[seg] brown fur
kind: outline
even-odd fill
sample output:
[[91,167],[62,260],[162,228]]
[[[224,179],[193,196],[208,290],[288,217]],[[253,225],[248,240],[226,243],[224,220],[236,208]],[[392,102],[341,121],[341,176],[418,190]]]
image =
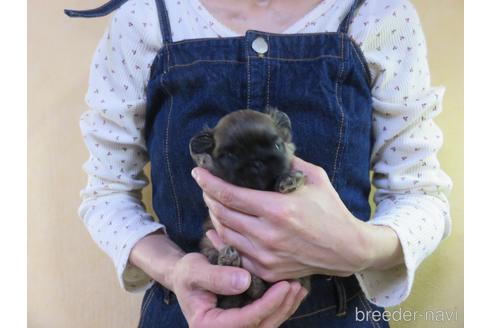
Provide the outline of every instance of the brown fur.
[[[197,165],[206,168],[213,174],[233,184],[244,187],[261,190],[276,191],[284,193],[292,192],[304,184],[304,174],[299,171],[291,171],[291,163],[295,149],[292,142],[291,125],[290,121],[286,114],[274,108],[267,108],[265,112],[261,112],[250,110],[238,110],[223,117],[213,129],[206,128],[190,140],[190,154]],[[252,274],[252,282],[248,290],[241,295],[223,296],[219,298],[219,308],[241,307],[261,297],[270,285]],[[200,243],[201,252],[206,256],[211,264],[241,266],[240,254],[232,247],[228,246],[218,252],[208,238],[204,236]],[[212,223],[208,217],[203,224],[204,232],[214,228]],[[309,277],[300,279],[302,285],[309,290],[310,280]]]

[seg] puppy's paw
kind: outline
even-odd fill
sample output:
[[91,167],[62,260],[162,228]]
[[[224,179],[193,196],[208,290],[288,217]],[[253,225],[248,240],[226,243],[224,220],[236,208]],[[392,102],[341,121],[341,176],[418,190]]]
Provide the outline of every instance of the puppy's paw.
[[211,247],[208,247],[201,250],[201,253],[206,256],[210,264],[214,264],[214,265],[218,264],[219,253],[215,248]]
[[244,306],[245,301],[246,301],[244,296],[242,295],[232,295],[228,296],[223,296],[219,297],[218,303],[217,306],[222,309],[240,308]]
[[306,289],[309,293],[311,290],[311,276],[305,276],[307,277],[302,277],[298,279],[298,280],[302,287]]
[[305,180],[305,176],[302,171],[295,170],[297,171],[292,171],[287,174],[281,176],[277,181],[276,185],[276,189],[278,192],[285,193],[289,193],[294,191],[304,185]]
[[251,283],[247,291],[246,292],[247,295],[254,300],[261,298],[267,289],[268,287],[265,281],[264,281],[258,277],[252,274],[251,275]]
[[227,266],[233,266],[238,267],[241,265],[241,261],[240,256],[236,249],[235,248],[231,246],[226,246],[228,247],[225,247],[219,251],[218,260],[218,265]]

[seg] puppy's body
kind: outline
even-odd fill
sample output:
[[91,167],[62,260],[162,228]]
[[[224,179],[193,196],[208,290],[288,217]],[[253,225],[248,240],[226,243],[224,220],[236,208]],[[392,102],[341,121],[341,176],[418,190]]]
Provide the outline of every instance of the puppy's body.
[[[190,144],[190,154],[197,165],[206,168],[213,174],[232,184],[246,188],[269,191],[276,191],[284,193],[292,192],[304,183],[304,175],[299,171],[291,171],[291,163],[295,148],[291,140],[291,124],[288,116],[284,113],[272,108],[267,108],[265,113],[251,110],[241,110],[233,112],[223,117],[213,129],[206,129],[191,139]],[[224,296],[218,301],[221,308],[241,307],[262,296],[269,285],[252,274],[252,282],[250,288],[242,295]],[[200,244],[201,252],[206,255],[211,264],[241,266],[240,254],[233,248],[228,246],[218,252],[207,237],[203,237]],[[204,224],[204,232],[214,227],[208,217]],[[302,279],[301,283],[309,290],[309,279]]]

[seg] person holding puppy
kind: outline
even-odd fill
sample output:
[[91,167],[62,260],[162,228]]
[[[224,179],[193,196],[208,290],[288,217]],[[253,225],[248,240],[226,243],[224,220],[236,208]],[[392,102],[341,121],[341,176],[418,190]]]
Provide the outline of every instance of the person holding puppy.
[[[447,197],[452,182],[439,167],[437,152],[442,144],[442,134],[432,119],[441,111],[443,88],[431,87],[423,32],[416,11],[408,0],[382,2],[373,0],[246,1],[184,0],[113,0],[99,8],[86,11],[66,10],[69,16],[94,17],[115,12],[93,58],[89,88],[86,99],[90,109],[81,118],[81,128],[91,156],[83,167],[90,176],[79,212],[94,240],[113,259],[121,285],[128,291],[145,291],[139,327],[328,327],[363,327],[388,326],[388,322],[356,321],[355,310],[373,311],[400,303],[408,297],[418,265],[449,235],[451,225]],[[220,118],[237,109],[262,110],[272,105],[290,116],[296,152],[292,168],[306,174],[305,186],[289,194],[255,190],[231,185],[202,168],[195,168],[188,152],[188,141],[206,124],[215,125]],[[208,212],[215,226],[206,234],[218,250],[228,244],[240,251],[244,268],[211,265],[197,249],[203,233],[201,223]],[[218,309],[217,295],[237,295],[249,289],[251,273],[273,284],[261,298],[241,308]],[[149,183],[142,169],[150,159],[155,217],[155,222],[141,201],[141,189]],[[376,211],[372,217],[368,198],[371,184],[375,186]],[[312,275],[309,295],[295,279]]]

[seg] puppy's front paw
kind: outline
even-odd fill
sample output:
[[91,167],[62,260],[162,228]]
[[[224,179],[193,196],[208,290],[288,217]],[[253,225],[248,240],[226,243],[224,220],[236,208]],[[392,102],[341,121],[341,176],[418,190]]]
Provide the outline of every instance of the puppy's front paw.
[[243,295],[229,295],[227,296],[223,296],[219,297],[218,302],[218,307],[222,309],[224,309],[239,308],[244,306],[245,300]]
[[298,280],[303,288],[305,288],[309,293],[311,290],[311,276],[305,276],[307,277],[302,277],[298,279]]
[[241,261],[240,256],[236,249],[235,248],[231,246],[226,246],[228,247],[225,247],[219,251],[218,260],[218,265],[227,266],[233,266],[238,267],[241,265]]
[[302,171],[295,170],[297,171],[292,171],[287,174],[281,176],[277,181],[276,185],[276,189],[278,192],[285,193],[289,193],[294,191],[304,185],[305,180],[305,176]]
[[265,281],[255,275],[251,274],[251,283],[246,293],[248,296],[255,300],[261,298],[267,289],[268,287]]
[[206,256],[210,264],[214,264],[214,265],[218,264],[218,261],[219,253],[216,249],[212,247],[208,247],[201,250],[201,253]]

